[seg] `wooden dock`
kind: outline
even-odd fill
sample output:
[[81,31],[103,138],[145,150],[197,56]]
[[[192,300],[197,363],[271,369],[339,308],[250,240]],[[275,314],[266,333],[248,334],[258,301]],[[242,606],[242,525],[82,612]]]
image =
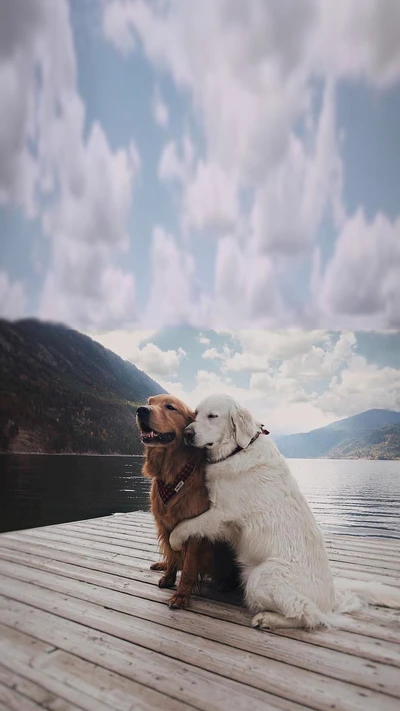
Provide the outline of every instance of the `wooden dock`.
[[[159,574],[149,570],[149,563],[159,558],[151,516],[145,513],[132,513],[0,535],[0,710],[31,711],[44,708],[53,711],[119,711],[142,710],[182,711],[186,709],[237,711],[317,709],[323,711],[398,711],[400,704],[400,613],[372,607],[357,617],[347,617],[340,630],[310,633],[294,631],[271,634],[250,629],[250,616],[240,605],[209,597],[194,598],[188,611],[172,611],[165,605],[170,592],[157,588]],[[334,572],[356,579],[375,579],[400,587],[400,541],[329,536],[328,545]]]

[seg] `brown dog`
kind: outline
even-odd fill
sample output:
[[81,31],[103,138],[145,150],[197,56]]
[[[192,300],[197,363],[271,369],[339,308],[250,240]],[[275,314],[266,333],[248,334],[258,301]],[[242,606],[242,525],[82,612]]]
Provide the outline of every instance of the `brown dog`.
[[151,508],[156,524],[161,551],[164,558],[163,562],[152,564],[151,569],[165,571],[159,582],[159,587],[174,587],[178,569],[182,572],[177,590],[169,600],[169,607],[180,608],[188,606],[194,585],[207,574],[226,589],[237,588],[239,577],[232,551],[227,544],[212,544],[205,540],[190,539],[183,553],[174,553],[169,544],[169,535],[176,525],[183,520],[199,515],[208,509],[209,503],[207,491],[204,481],[204,452],[185,446],[183,439],[184,428],[196,419],[194,413],[178,398],[168,395],[159,395],[149,398],[147,406],[138,407],[136,416],[145,449],[144,475],[151,477]]

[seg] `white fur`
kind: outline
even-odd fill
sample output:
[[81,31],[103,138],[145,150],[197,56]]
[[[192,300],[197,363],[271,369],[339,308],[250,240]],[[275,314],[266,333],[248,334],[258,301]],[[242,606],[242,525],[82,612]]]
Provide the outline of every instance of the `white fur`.
[[[320,626],[330,626],[337,621],[336,614],[357,611],[366,603],[396,608],[400,608],[400,593],[392,586],[333,578],[322,533],[285,460],[269,436],[261,434],[253,443],[249,444],[259,427],[248,411],[240,407],[229,396],[220,395],[207,398],[198,406],[196,421],[188,427],[195,434],[194,445],[208,449],[209,464],[206,471],[206,482],[211,503],[208,511],[195,518],[180,523],[170,535],[172,549],[179,550],[190,536],[229,541],[235,549],[241,568],[247,606],[256,613],[252,625],[262,628],[302,627],[310,629]],[[227,457],[239,444],[243,451]]]

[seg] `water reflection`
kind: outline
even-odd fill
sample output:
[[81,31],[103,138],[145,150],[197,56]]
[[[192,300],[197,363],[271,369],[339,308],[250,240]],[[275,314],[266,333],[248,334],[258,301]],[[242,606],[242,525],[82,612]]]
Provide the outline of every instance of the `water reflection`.
[[[19,455],[0,455],[0,531],[33,527],[136,510],[149,510],[149,481],[141,475],[142,458],[129,456]],[[325,532],[352,535],[379,536],[400,538],[400,461],[330,460],[289,460],[290,467]]]

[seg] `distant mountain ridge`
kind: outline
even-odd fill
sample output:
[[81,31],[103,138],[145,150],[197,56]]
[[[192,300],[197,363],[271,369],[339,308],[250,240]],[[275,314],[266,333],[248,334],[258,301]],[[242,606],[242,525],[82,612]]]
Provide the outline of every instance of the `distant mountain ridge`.
[[309,432],[276,437],[276,441],[281,451],[285,456],[293,458],[359,458],[382,459],[400,459],[400,412],[381,409],[372,409]]
[[0,395],[0,450],[51,452],[141,453],[142,448],[135,424],[135,410],[137,403],[144,402],[150,395],[166,392],[162,387],[134,365],[124,360],[87,336],[61,325],[46,323],[31,319],[12,322],[0,319],[0,368],[1,372]]

